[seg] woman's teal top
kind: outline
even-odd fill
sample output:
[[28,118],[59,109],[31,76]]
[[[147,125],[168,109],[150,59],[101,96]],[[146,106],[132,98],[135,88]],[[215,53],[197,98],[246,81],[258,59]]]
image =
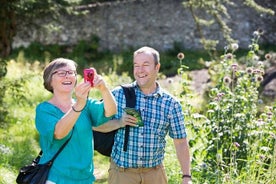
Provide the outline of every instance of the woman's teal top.
[[44,163],[50,160],[72,133],[71,139],[55,160],[51,168],[48,178],[48,180],[58,184],[90,184],[94,182],[95,178],[93,174],[94,169],[93,158],[94,152],[93,135],[92,126],[98,126],[108,121],[112,117],[105,117],[103,101],[88,99],[86,106],[80,115],[72,131],[67,136],[60,140],[54,139],[54,132],[56,123],[66,114],[49,102],[42,102],[37,106],[36,111],[35,123],[40,137],[40,145],[43,152],[42,158],[40,159],[40,163]]

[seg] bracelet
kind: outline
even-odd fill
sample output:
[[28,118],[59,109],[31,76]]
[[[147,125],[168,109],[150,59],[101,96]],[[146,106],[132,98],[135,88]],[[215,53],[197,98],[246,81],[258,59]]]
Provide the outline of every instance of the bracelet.
[[187,175],[183,174],[182,176],[182,180],[184,178],[192,178],[192,176],[191,175]]
[[72,110],[75,112],[80,113],[78,112],[82,112],[85,107],[85,105],[81,110],[77,110],[73,107],[75,106],[72,106]]

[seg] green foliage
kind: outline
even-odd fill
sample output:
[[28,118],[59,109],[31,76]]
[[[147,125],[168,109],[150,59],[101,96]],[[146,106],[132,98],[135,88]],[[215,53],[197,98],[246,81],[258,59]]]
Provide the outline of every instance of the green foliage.
[[[227,20],[232,18],[228,13],[228,9],[232,8],[236,8],[242,2],[238,2],[231,0],[213,0],[209,1],[203,0],[190,0],[183,2],[183,5],[189,9],[196,25],[196,28],[201,38],[201,42],[205,50],[209,52],[210,56],[214,57],[213,52],[216,51],[216,47],[220,41],[208,38],[204,33],[204,29],[214,25],[218,26],[220,30],[222,35],[226,42],[226,46],[227,45],[238,42],[231,37],[232,31],[231,27],[227,24]],[[256,3],[255,0],[247,0],[242,3],[255,10],[259,13],[263,13],[273,15],[275,13],[272,9],[266,8]]]
[[[225,183],[250,183],[253,181],[257,183],[271,183],[271,177],[275,172],[275,158],[276,128],[274,123],[276,116],[276,103],[274,106],[268,106],[259,114],[258,107],[260,100],[258,89],[263,78],[264,70],[264,63],[258,60],[257,54],[259,49],[258,40],[261,32],[254,32],[254,37],[250,46],[251,49],[246,56],[247,62],[243,65],[239,65],[234,53],[238,49],[238,45],[233,44],[226,48],[225,54],[218,60],[213,62],[210,68],[209,67],[213,86],[209,92],[210,100],[204,115],[193,113],[193,109],[185,106],[189,111],[188,122],[191,121],[188,125],[192,133],[190,143],[193,154],[193,173],[196,183]],[[275,182],[275,175],[273,179]]]
[[[3,100],[6,92],[7,86],[6,86],[4,81],[5,81],[4,77],[6,74],[7,73],[6,62],[5,60],[0,60],[0,122],[3,122],[5,121],[5,117],[6,117],[8,113],[6,105]],[[1,124],[3,123],[0,123],[0,128],[1,126]]]

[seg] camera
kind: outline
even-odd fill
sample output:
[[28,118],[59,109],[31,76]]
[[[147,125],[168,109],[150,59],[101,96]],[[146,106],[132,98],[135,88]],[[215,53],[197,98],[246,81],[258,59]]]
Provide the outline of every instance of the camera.
[[92,88],[93,86],[93,82],[95,73],[95,69],[93,68],[88,68],[83,70],[84,77],[84,81],[87,82],[87,81],[90,82]]

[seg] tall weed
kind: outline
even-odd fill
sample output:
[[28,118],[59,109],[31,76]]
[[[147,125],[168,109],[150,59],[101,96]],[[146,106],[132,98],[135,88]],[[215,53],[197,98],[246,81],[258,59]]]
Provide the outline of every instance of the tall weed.
[[[210,100],[207,107],[206,113],[195,118],[195,114],[191,111],[188,118],[192,122],[187,124],[192,133],[190,142],[193,159],[193,174],[195,183],[253,183],[270,183],[275,180],[275,148],[275,140],[276,130],[275,125],[276,107],[267,106],[263,112],[259,115],[258,106],[261,101],[258,91],[260,84],[263,79],[264,69],[264,61],[260,61],[258,54],[259,49],[258,40],[262,32],[255,31],[249,51],[246,57],[247,61],[244,65],[239,65],[238,61],[234,54],[238,47],[237,43],[226,47],[225,52],[218,61],[214,61],[209,69],[210,71],[213,86],[209,92]],[[184,108],[189,109],[185,103]],[[183,91],[187,91],[184,87]]]

